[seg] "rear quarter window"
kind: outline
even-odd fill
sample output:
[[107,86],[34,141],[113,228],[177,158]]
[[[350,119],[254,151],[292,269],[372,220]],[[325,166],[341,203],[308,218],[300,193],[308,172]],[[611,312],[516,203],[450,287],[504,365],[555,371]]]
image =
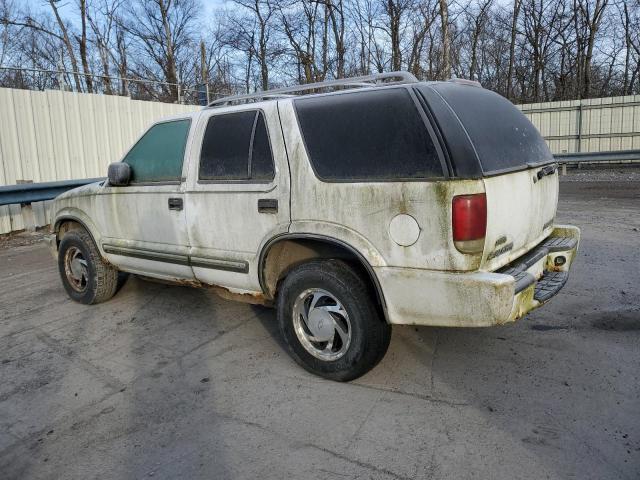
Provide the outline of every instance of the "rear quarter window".
[[[444,82],[430,85],[450,106],[467,132],[478,156],[483,173],[492,174],[525,168],[529,165],[536,165],[553,161],[553,157],[543,138],[533,124],[507,99],[489,90],[472,86]],[[463,162],[467,159],[453,159],[457,162]]]
[[295,100],[294,105],[312,166],[318,177],[323,180],[332,181],[411,180],[443,177],[443,171],[438,153],[427,128],[409,92],[404,87],[371,91],[306,97]]

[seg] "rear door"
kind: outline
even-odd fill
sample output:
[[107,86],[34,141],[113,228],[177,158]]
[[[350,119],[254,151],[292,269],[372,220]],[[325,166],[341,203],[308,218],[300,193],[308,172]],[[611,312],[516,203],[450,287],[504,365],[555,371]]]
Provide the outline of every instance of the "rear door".
[[548,236],[551,231],[557,207],[558,193],[558,178],[553,157],[543,138],[532,123],[508,100],[493,92],[479,87],[448,82],[423,85],[419,88],[437,119],[448,148],[452,170],[457,178],[483,178],[487,200],[487,229],[481,269],[494,270],[520,256]]
[[258,255],[262,244],[274,236],[287,231],[290,223],[289,172],[276,101],[242,107],[206,109],[203,113],[198,124],[191,157],[188,187],[185,196],[188,232],[191,245],[190,258],[196,278],[205,283],[247,291],[260,291],[257,270]]

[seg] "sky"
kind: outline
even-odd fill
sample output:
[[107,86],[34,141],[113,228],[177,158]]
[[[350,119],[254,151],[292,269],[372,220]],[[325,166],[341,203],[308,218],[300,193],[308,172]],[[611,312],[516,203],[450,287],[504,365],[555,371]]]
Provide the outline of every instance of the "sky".
[[[203,16],[208,16],[213,14],[215,10],[226,7],[229,8],[233,8],[233,3],[229,0],[198,0],[204,9]],[[19,7],[23,5],[27,6],[34,10],[51,11],[47,0],[14,0],[15,4]],[[59,9],[66,14],[68,18],[72,20],[74,15],[74,6],[77,0],[60,0]]]
[[[202,18],[213,17],[216,10],[225,9],[233,9],[237,7],[229,0],[197,0],[201,5],[203,9],[202,14]],[[76,0],[60,0],[58,7],[64,20],[68,20],[77,25],[80,21],[75,8]],[[13,0],[15,5],[19,9],[26,7],[33,12],[41,11],[51,13],[51,9],[47,0]]]

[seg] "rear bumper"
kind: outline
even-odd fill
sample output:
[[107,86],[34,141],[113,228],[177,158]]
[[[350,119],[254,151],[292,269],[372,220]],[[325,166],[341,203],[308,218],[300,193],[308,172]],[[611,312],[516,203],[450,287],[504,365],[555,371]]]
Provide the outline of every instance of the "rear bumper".
[[579,229],[572,226],[556,226],[549,237],[524,255],[496,272],[453,273],[414,269],[387,267],[374,268],[385,297],[388,321],[393,324],[471,327],[498,325],[514,321],[534,309],[542,305],[559,292],[566,282],[569,270],[577,253],[580,235]]

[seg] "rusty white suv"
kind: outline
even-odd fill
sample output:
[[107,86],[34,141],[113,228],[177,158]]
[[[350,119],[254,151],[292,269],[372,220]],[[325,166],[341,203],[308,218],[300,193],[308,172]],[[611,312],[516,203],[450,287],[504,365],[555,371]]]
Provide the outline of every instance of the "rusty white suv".
[[558,190],[557,169],[552,155],[535,127],[508,100],[469,81],[420,82],[404,71],[223,98],[194,113],[167,118],[152,125],[118,163],[110,165],[107,180],[70,191],[56,198],[50,240],[56,255],[63,284],[73,300],[89,304],[109,300],[117,290],[121,271],[214,289],[225,296],[248,302],[276,305],[280,329],[293,358],[307,370],[327,378],[344,381],[358,377],[373,367],[386,353],[393,324],[468,327],[490,326],[512,322],[547,301],[564,286],[578,247],[579,229],[555,224]]

